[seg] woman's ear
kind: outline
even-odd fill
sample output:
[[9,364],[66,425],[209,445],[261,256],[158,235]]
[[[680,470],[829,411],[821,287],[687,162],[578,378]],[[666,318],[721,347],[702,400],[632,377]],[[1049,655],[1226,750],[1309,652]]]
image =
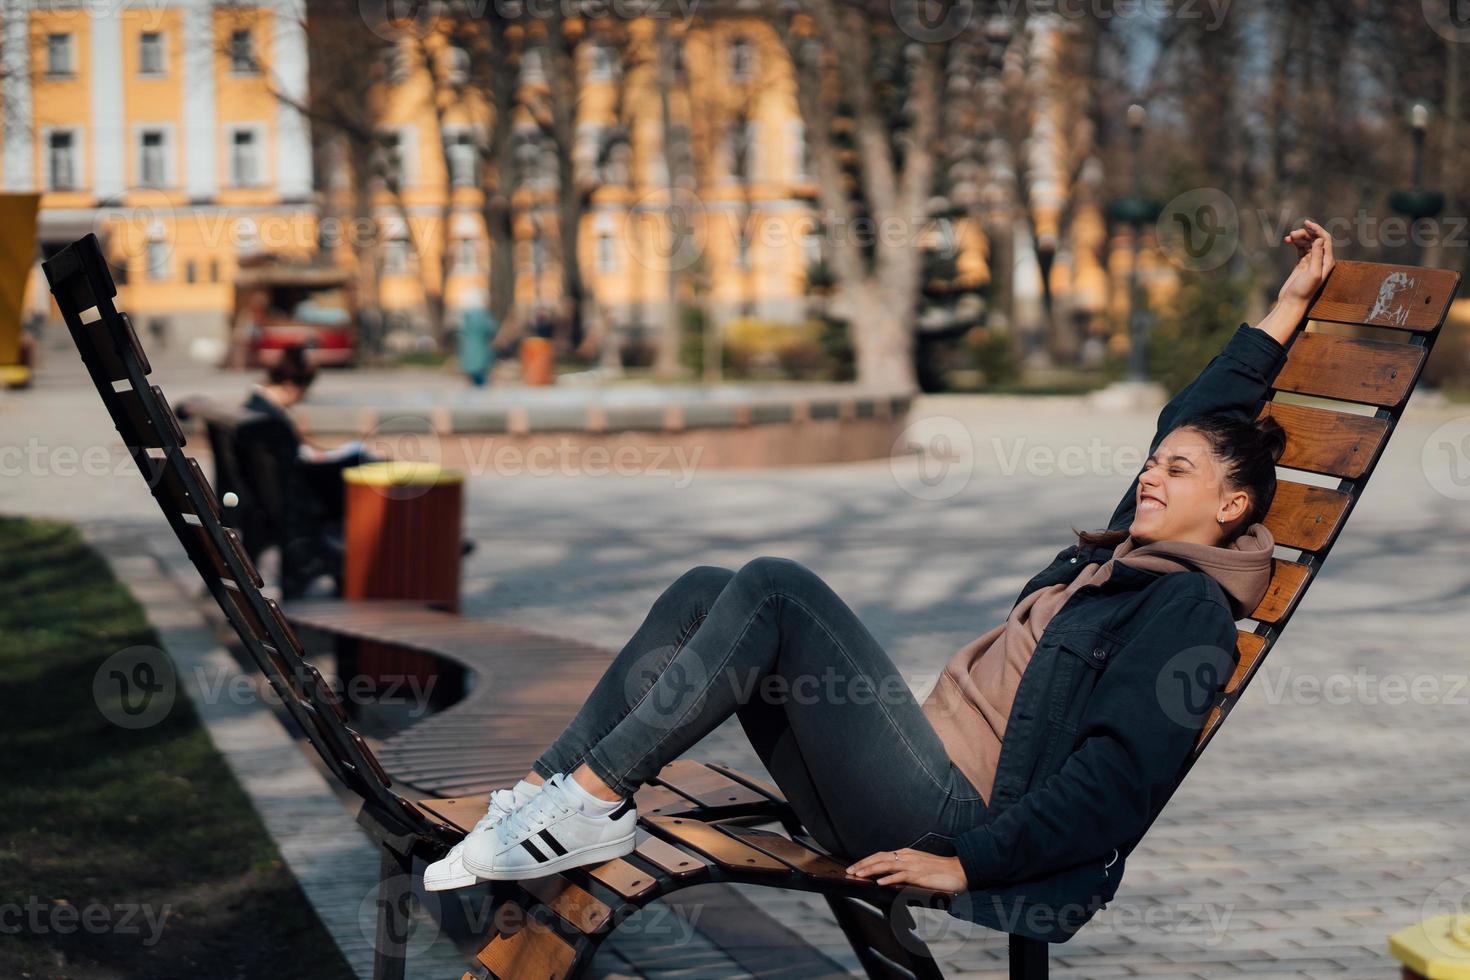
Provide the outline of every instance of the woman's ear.
[[1217,513],[1217,522],[1222,525],[1229,525],[1247,513],[1250,507],[1250,497],[1244,490],[1236,490],[1226,494]]

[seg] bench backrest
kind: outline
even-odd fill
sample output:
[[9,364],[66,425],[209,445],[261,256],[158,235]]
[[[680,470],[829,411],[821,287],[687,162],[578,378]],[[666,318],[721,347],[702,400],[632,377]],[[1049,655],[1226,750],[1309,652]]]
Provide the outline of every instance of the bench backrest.
[[116,291],[95,235],[88,234],[42,264],[52,292],[90,375],[118,431],[178,539],[243,644],[284,705],[333,774],[362,799],[382,827],[392,832],[454,843],[461,835],[393,790],[392,782],[359,733],[350,728],[339,696],[311,663],[276,602],[261,594],[262,581],[235,531],[223,525],[217,499],[195,459],[184,453],[185,438],[161,390],[147,381],[152,369],[128,318],[112,304]]
[[[1278,467],[1337,479],[1336,487],[1313,485],[1280,473],[1276,495],[1265,521],[1278,546],[1300,552],[1294,560],[1277,557],[1268,593],[1249,618],[1257,625],[1238,634],[1238,664],[1202,728],[1190,764],[1199,756],[1262,665],[1325,560],[1373,472],[1415,386],[1459,288],[1460,274],[1450,270],[1347,261],[1338,262],[1304,319],[1309,322],[1376,329],[1370,338],[1312,329],[1299,330],[1288,345],[1287,356],[1259,415],[1274,417],[1286,430],[1287,442]],[[1282,394],[1327,400],[1310,405],[1279,400]]]

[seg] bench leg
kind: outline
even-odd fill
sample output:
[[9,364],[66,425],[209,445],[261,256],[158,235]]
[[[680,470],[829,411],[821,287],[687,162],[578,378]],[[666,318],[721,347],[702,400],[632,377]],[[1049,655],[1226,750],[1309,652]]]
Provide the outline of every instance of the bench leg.
[[1047,980],[1049,965],[1049,944],[1043,941],[1014,934],[1009,934],[1009,980]]
[[378,911],[374,952],[374,980],[404,980],[406,947],[410,929],[413,898],[412,887],[412,856],[401,854],[384,843],[381,847],[379,893],[377,903]]

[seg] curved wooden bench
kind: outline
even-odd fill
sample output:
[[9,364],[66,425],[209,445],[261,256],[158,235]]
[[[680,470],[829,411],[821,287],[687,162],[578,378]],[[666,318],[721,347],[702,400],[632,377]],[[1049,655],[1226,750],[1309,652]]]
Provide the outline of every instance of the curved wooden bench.
[[[101,399],[172,528],[245,647],[334,776],[363,800],[358,820],[383,844],[375,976],[401,979],[413,857],[435,859],[458,841],[486,807],[482,794],[415,794],[411,799],[355,731],[275,602],[260,594],[262,583],[234,531],[223,526],[215,498],[196,461],[185,454],[183,436],[162,392],[146,380],[151,368],[129,320],[112,305],[115,291],[95,236],[87,235],[42,264],[53,293]],[[942,975],[913,931],[912,904],[947,907],[947,894],[884,887],[850,876],[804,834],[781,794],[758,780],[722,767],[680,759],[639,792],[641,835],[633,855],[533,881],[496,883],[504,899],[525,912],[517,925],[489,939],[471,976],[563,978],[587,966],[600,941],[630,913],[655,898],[696,883],[722,881],[814,891],[824,895],[870,976],[896,979]],[[1461,281],[1455,272],[1342,261],[1311,308],[1308,319],[1378,328],[1382,336],[1371,338],[1299,332],[1264,407],[1288,429],[1288,453],[1280,465],[1337,478],[1333,488],[1283,478],[1266,523],[1290,557],[1278,560],[1271,589],[1240,638],[1240,665],[1226,683],[1179,778],[1181,782],[1262,664],[1334,544],[1392,434]],[[1011,935],[1011,977],[1045,977],[1048,960],[1045,942]],[[596,657],[565,640],[544,648],[595,681]],[[486,770],[486,785],[502,785],[523,773],[530,758],[523,755],[515,768]],[[1277,393],[1354,403],[1337,408],[1276,400]],[[444,786],[477,774],[446,772]],[[749,826],[775,822],[784,835]],[[474,621],[460,620],[457,629],[477,631]]]

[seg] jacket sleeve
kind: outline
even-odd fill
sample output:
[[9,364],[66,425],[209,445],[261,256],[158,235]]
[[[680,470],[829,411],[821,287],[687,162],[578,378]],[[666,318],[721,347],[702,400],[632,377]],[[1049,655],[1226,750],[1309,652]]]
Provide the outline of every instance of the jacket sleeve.
[[[1140,838],[1177,781],[1215,698],[1236,662],[1236,626],[1227,609],[1216,600],[1193,592],[1167,600],[1103,670],[1086,708],[1078,736],[1080,744],[1056,772],[994,816],[955,838],[955,848],[971,890],[1026,880],[1093,859],[1102,859]],[[1180,636],[1187,634],[1190,645],[1181,647]]]
[[[1242,323],[1220,353],[1211,360],[1194,380],[1174,396],[1161,410],[1156,431],[1149,448],[1150,456],[1170,431],[1196,418],[1215,412],[1237,412],[1248,418],[1254,418],[1266,393],[1286,359],[1286,348],[1266,331]],[[1137,474],[1107,524],[1110,530],[1126,529],[1132,522],[1135,510],[1138,479]]]

